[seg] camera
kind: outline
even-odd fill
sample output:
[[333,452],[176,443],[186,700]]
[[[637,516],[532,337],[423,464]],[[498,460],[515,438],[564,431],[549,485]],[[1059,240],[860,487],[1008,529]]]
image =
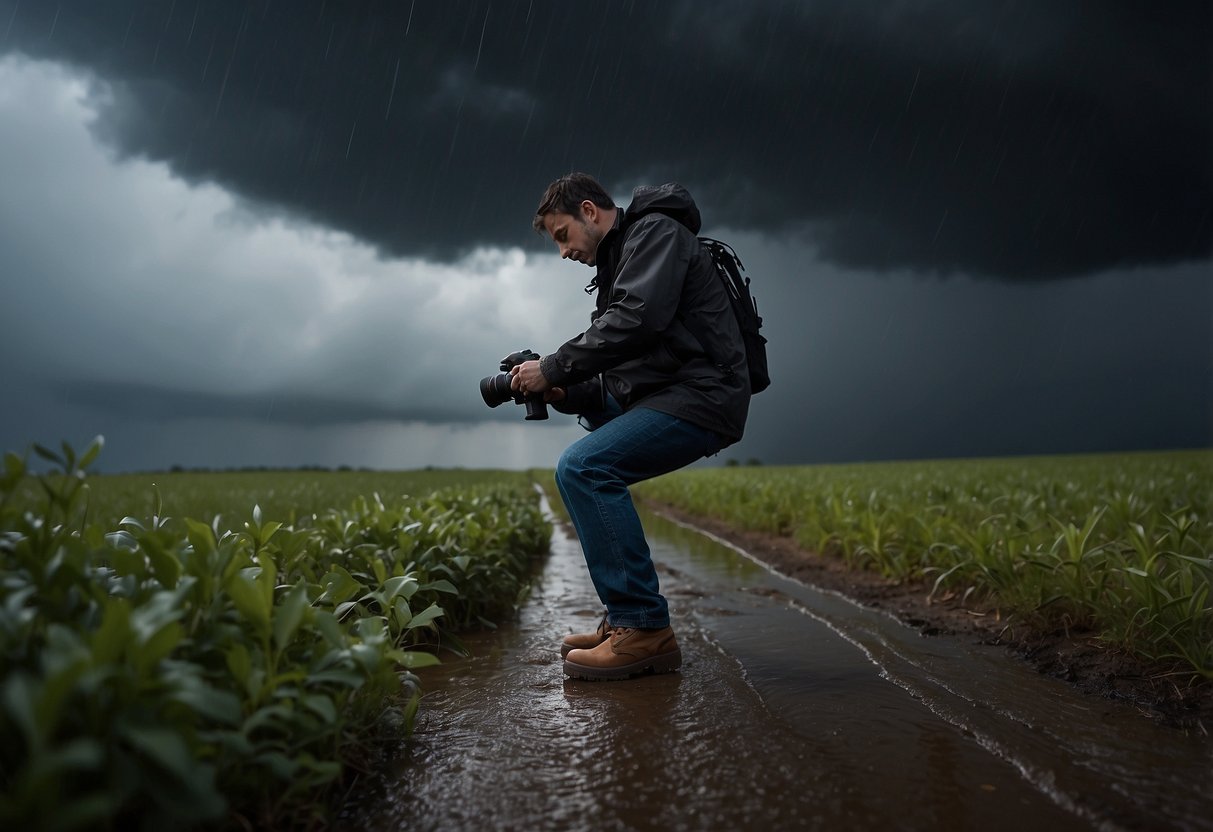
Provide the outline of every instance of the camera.
[[511,377],[508,370],[530,360],[539,360],[541,356],[529,349],[522,349],[507,356],[500,361],[501,373],[483,378],[480,382],[480,390],[486,405],[492,408],[511,400],[526,407],[526,420],[545,420],[549,418],[547,407],[542,393],[533,393],[524,395],[511,389]]

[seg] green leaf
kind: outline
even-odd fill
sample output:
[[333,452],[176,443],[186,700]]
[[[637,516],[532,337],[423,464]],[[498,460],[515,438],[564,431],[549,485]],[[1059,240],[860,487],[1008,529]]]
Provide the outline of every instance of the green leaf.
[[458,595],[459,591],[451,582],[445,579],[434,580],[418,586],[418,590],[423,592],[428,591],[442,592],[454,595]]
[[216,543],[214,533],[210,526],[186,517],[185,522],[187,529],[187,537],[197,555],[206,555],[215,551]]
[[256,580],[262,593],[266,610],[271,610],[273,606],[273,599],[277,576],[277,569],[275,561],[268,553],[262,553],[257,555],[257,561],[261,566],[261,571]]
[[263,637],[270,635],[270,610],[263,593],[257,584],[257,580],[251,573],[253,569],[245,569],[232,576],[226,587],[229,596],[239,612],[249,621],[257,633]]
[[258,709],[246,719],[242,730],[247,736],[252,736],[256,730],[266,725],[272,725],[276,723],[289,731],[293,715],[292,709],[285,704],[274,704],[264,706]]
[[352,645],[349,649],[349,653],[368,675],[373,675],[380,667],[385,654],[381,649],[381,645],[361,643]]
[[168,728],[125,725],[119,729],[119,735],[131,746],[182,782],[190,782],[200,775],[205,767],[196,760],[184,737],[176,731]]
[[212,766],[196,758],[184,737],[176,731],[168,728],[125,725],[120,728],[119,734],[129,745],[171,778],[170,789],[158,788],[150,790],[153,798],[164,808],[180,814],[190,816],[191,821],[212,819],[222,814],[226,808],[226,802],[214,787],[214,770]]
[[354,625],[354,632],[367,644],[376,646],[386,643],[388,637],[384,619],[378,616],[360,618]]
[[[144,545],[144,549],[155,577],[165,587],[171,589],[176,586],[182,571],[181,563],[175,555],[165,550],[158,545]],[[151,542],[145,539],[145,543]]]
[[269,522],[260,527],[258,537],[259,542],[262,546],[269,541],[282,526],[281,522]]
[[284,649],[298,629],[304,618],[304,614],[308,608],[308,601],[305,584],[301,582],[290,589],[284,596],[280,604],[276,607],[273,624],[273,631],[275,643],[280,651]]
[[105,440],[103,435],[97,435],[92,441],[89,446],[79,460],[78,467],[81,469],[87,468],[97,457],[104,446]]
[[327,696],[316,694],[309,694],[301,697],[301,703],[306,707],[321,717],[325,723],[331,725],[336,723],[337,719],[337,712],[336,707],[331,698]]
[[61,445],[66,463],[65,468],[69,471],[76,470],[76,455],[74,450],[66,440],[61,441]]
[[403,651],[394,649],[387,652],[387,656],[398,664],[410,669],[414,669],[437,665],[441,663],[436,655],[422,651]]
[[5,482],[10,485],[14,485],[25,476],[26,466],[24,460],[16,454],[11,452],[7,452],[4,457],[6,474]]
[[280,780],[289,782],[293,780],[299,767],[298,763],[281,752],[277,751],[270,751],[256,756],[255,761],[262,764],[272,772],[274,776]]
[[243,732],[238,730],[216,730],[214,731],[200,731],[198,735],[200,740],[214,744],[241,757],[251,756],[255,750],[254,746]]
[[187,706],[192,710],[216,722],[232,726],[238,726],[242,718],[241,700],[235,694],[211,686],[196,677],[190,677],[190,681],[183,684],[172,695],[173,699]]
[[361,687],[364,683],[366,678],[364,675],[351,670],[344,670],[336,668],[309,674],[307,680],[309,684],[324,684],[333,683],[354,689]]
[[168,657],[182,640],[184,634],[180,625],[176,622],[171,622],[158,631],[138,648],[132,657],[137,668],[145,673],[150,671],[161,660]]
[[227,649],[225,658],[227,665],[233,676],[242,685],[247,687],[252,665],[250,653],[243,643],[237,642]]
[[388,606],[396,596],[410,597],[416,591],[417,581],[409,576],[400,576],[390,578],[383,583],[381,592],[383,602]]
[[406,627],[413,617],[409,604],[404,598],[398,597],[395,601],[392,610],[393,617],[400,628]]
[[321,584],[324,588],[322,595],[317,599],[317,603],[326,603],[339,604],[347,600],[364,589],[363,584],[355,579],[342,566],[336,566],[322,578]]
[[66,468],[66,464],[63,458],[54,452],[43,446],[37,443],[33,443],[33,449],[37,455],[47,461],[56,463],[62,468]]
[[296,758],[300,765],[313,773],[311,777],[306,778],[302,783],[295,784],[296,786],[313,787],[328,783],[340,775],[342,768],[340,762],[329,760],[316,760],[311,754],[305,753]]
[[[141,579],[147,575],[148,567],[146,559],[133,547],[137,545],[127,532],[121,531],[107,535],[107,542],[112,546],[108,558],[110,564],[119,576],[134,576]],[[131,549],[125,545],[129,541]]]
[[129,604],[125,598],[108,598],[106,602],[100,626],[92,635],[91,642],[94,663],[99,666],[115,662],[123,655],[132,639]]
[[348,640],[335,615],[325,610],[315,610],[313,614],[313,624],[328,644],[334,647],[343,648],[347,646]]
[[437,618],[445,614],[443,610],[437,603],[433,603],[429,607],[413,616],[412,620],[407,624],[407,629],[411,630],[428,624]]
[[18,672],[11,675],[6,679],[0,693],[5,711],[23,734],[32,756],[42,747],[42,736],[35,713],[35,702],[40,692],[39,687],[28,674]]

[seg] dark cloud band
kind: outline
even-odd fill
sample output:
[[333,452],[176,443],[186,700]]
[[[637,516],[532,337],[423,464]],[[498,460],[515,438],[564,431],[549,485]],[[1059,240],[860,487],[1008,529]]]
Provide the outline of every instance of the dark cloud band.
[[473,0],[440,3],[232,2],[113,0],[34,4],[0,0],[0,49],[72,62],[107,82],[112,96],[95,128],[123,153],[165,160],[185,178],[218,181],[248,197],[356,234],[390,253],[449,258],[478,245],[540,245],[528,228],[535,200],[548,180],[573,168],[594,171],[621,193],[640,181],[677,179],[687,184],[704,205],[706,226],[804,234],[826,258],[848,266],[1031,279],[1082,274],[1119,266],[1208,258],[1213,237],[1213,111],[1210,16],[1204,3],[968,4],[622,2],[592,4]]

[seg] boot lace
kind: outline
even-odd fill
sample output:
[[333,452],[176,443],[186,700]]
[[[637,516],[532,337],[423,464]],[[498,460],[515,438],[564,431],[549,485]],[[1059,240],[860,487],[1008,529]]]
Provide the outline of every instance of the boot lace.
[[609,611],[604,609],[601,620],[596,628],[595,632],[608,637],[613,629],[609,623]]

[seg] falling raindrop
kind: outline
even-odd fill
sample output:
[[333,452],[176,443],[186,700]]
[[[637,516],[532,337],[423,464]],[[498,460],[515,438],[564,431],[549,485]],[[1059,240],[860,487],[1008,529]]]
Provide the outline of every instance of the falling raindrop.
[[390,113],[394,97],[400,67],[401,59],[398,58],[396,65],[386,111],[385,114],[385,122],[390,114]]
[[214,52],[215,40],[217,36],[213,36],[212,43],[205,62],[202,72],[201,80],[205,82],[208,72],[210,63]]
[[482,30],[476,56],[473,69],[473,74],[475,74],[479,64],[484,40],[484,36],[487,29],[487,24],[489,17],[489,13],[491,10],[491,3],[486,9],[486,15],[482,26]]
[[347,144],[347,148],[345,154],[345,156],[348,160],[352,143],[356,129],[357,122],[355,120],[352,127]]
[[947,218],[950,209],[945,209],[932,240],[932,245],[936,242]]
[[916,76],[906,104],[906,111],[908,111],[921,74],[921,68],[916,72]]
[[201,3],[200,0],[196,6],[187,39],[187,46],[192,42],[192,38],[195,28]]
[[128,21],[121,46],[122,50],[126,47],[134,20],[134,14],[133,12]]
[[20,6],[20,2],[14,3],[14,5],[7,24],[5,34],[5,41],[7,42],[18,10]]
[[536,104],[535,100],[532,100],[519,142],[519,148],[521,148],[526,139],[534,113]]

